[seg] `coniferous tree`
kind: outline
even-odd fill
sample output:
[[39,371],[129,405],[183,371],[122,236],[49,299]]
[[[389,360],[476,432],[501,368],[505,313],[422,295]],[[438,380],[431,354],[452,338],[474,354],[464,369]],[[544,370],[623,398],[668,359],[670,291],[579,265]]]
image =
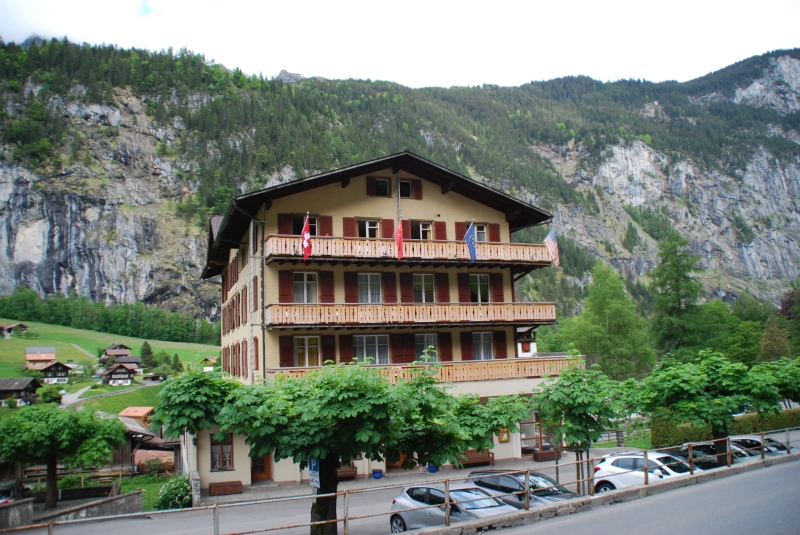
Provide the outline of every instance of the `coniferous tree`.
[[778,315],[773,315],[767,322],[761,342],[761,351],[758,357],[759,362],[774,361],[782,357],[790,357],[789,340],[789,331],[782,324],[782,318]]
[[184,368],[177,354],[176,353],[173,357],[172,362],[172,368],[177,372],[183,371],[185,369]]
[[142,345],[140,352],[140,356],[142,360],[142,365],[147,368],[152,368],[157,365],[155,361],[154,354],[151,345],[146,340]]

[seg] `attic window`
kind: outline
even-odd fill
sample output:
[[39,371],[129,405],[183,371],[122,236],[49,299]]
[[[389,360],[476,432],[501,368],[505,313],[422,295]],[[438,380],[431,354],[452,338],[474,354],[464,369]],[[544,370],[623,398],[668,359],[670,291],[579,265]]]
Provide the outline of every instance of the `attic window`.
[[412,198],[412,185],[410,181],[399,181],[400,197],[403,198]]
[[381,179],[375,179],[375,196],[382,197],[389,197],[390,193],[389,180]]

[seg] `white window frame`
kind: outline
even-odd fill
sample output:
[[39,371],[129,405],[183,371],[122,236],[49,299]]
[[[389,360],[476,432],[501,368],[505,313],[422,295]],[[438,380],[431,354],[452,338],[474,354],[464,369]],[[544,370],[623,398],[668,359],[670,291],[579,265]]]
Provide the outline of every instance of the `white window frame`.
[[[299,236],[301,235],[306,215],[292,215],[292,235]],[[318,224],[318,220],[316,216],[309,216],[309,231],[311,236],[317,236]],[[298,220],[300,221],[299,230],[295,233],[295,224],[296,218],[302,218]]]
[[[469,274],[470,298],[470,302],[477,303],[491,303],[491,295],[490,278],[488,274]],[[478,300],[473,299],[473,280],[477,280],[478,293],[477,291]],[[486,296],[482,295],[481,288],[481,281],[485,281]]]
[[[434,274],[424,274],[412,274],[412,287],[414,299],[414,303],[435,303],[435,283]],[[421,301],[417,301],[417,292],[416,288],[418,279],[422,282]],[[429,300],[427,300],[425,295],[426,293],[425,288],[428,281],[430,282],[431,296]]]
[[[356,222],[357,229],[357,233],[359,238],[366,238],[368,239],[379,238],[380,230],[380,221],[375,219],[357,219]],[[364,228],[365,235],[362,235],[362,223]]]
[[493,360],[493,338],[491,332],[472,332],[473,350],[473,360]]
[[[292,282],[293,286],[294,303],[299,304],[303,304],[318,303],[319,281],[319,277],[317,272],[293,272]],[[299,300],[297,283],[302,284],[303,295],[302,300]],[[303,279],[302,281],[297,281],[297,275],[301,275]],[[309,280],[312,275],[314,280]],[[310,292],[312,295],[308,296]]]
[[[390,364],[389,336],[384,334],[382,335],[354,335],[354,351],[355,359],[360,362],[364,362],[366,357],[372,357],[372,364],[386,365]],[[370,355],[370,345],[375,349],[371,349],[376,354]]]
[[[211,455],[211,472],[228,471],[234,470],[234,441],[232,433],[226,433],[226,441],[215,441],[213,433],[210,437],[211,445],[210,451]],[[215,467],[215,448],[219,450],[218,463]]]
[[476,242],[487,242],[487,234],[488,226],[484,224],[474,224],[475,228]]
[[411,239],[422,240],[433,240],[433,226],[432,222],[428,221],[413,221],[410,223],[411,227]]
[[[382,303],[382,296],[381,273],[357,273],[358,287],[358,295],[359,303],[368,304],[378,304]],[[366,300],[363,299],[362,284],[363,279],[366,279],[365,283],[367,287]],[[372,291],[376,288],[372,286],[376,284],[377,291],[377,295]]]
[[[294,351],[295,367],[319,367],[321,364],[321,345],[319,336],[294,336]],[[310,350],[314,347],[316,347],[317,351],[316,359],[317,361],[315,365],[310,359]]]
[[432,355],[435,356],[434,361],[439,361],[438,336],[436,333],[420,333],[415,335],[415,356],[416,360],[421,359],[422,351],[430,346],[433,346],[435,353]]

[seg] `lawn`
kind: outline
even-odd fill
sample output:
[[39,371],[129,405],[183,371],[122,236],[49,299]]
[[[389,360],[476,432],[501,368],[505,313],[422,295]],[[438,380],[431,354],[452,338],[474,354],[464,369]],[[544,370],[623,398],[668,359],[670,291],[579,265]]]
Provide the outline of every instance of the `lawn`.
[[[141,346],[145,340],[136,338],[34,322],[24,322],[29,328],[29,333],[35,333],[36,338],[24,338],[16,335],[10,340],[0,339],[0,377],[21,377],[20,366],[24,364],[25,348],[35,346],[52,346],[56,348],[56,356],[59,361],[66,363],[70,360],[78,364],[92,364],[97,361],[71,344],[75,344],[92,355],[97,355],[99,350],[114,344],[124,344],[132,348],[132,354],[139,355]],[[149,340],[154,352],[165,351],[170,355],[177,354],[182,362],[191,362],[206,356],[220,356],[220,346]],[[18,323],[12,319],[0,318],[1,324]]]
[[121,392],[140,386],[136,384],[126,386],[100,386],[97,388],[91,388],[83,393],[78,397],[81,399],[108,393],[114,393]]
[[[625,440],[625,447],[640,449],[653,449],[651,440],[648,436],[647,438],[636,440]],[[607,441],[594,444],[592,448],[617,448],[617,441]]]
[[[117,414],[129,406],[156,406],[157,402],[157,396],[161,389],[162,385],[146,387],[130,392],[126,392],[116,395],[92,399],[80,403],[80,405],[94,408],[108,413]],[[89,392],[96,392],[101,389],[96,389]],[[126,387],[117,387],[120,388],[128,388]]]
[[142,500],[143,510],[153,510],[155,502],[158,496],[160,486],[164,484],[169,478],[163,475],[159,475],[157,481],[154,475],[150,474],[146,474],[122,479],[121,489],[121,493],[131,492],[138,489],[143,489]]

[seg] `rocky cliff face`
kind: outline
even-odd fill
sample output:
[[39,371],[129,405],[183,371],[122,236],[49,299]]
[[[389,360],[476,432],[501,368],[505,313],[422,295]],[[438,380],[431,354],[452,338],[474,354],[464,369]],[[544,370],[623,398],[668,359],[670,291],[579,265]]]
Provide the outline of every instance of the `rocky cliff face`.
[[73,291],[107,303],[141,301],[214,319],[218,316],[218,285],[198,280],[204,262],[206,239],[196,226],[177,218],[168,203],[179,199],[186,192],[176,185],[176,163],[156,156],[155,141],[170,135],[171,128],[156,127],[144,116],[141,99],[121,91],[116,94],[117,106],[85,105],[78,101],[59,98],[52,99],[49,104],[51,111],[64,114],[86,136],[82,163],[75,163],[54,176],[41,176],[18,165],[0,161],[0,292],[9,293],[16,285],[25,284],[42,294]]

